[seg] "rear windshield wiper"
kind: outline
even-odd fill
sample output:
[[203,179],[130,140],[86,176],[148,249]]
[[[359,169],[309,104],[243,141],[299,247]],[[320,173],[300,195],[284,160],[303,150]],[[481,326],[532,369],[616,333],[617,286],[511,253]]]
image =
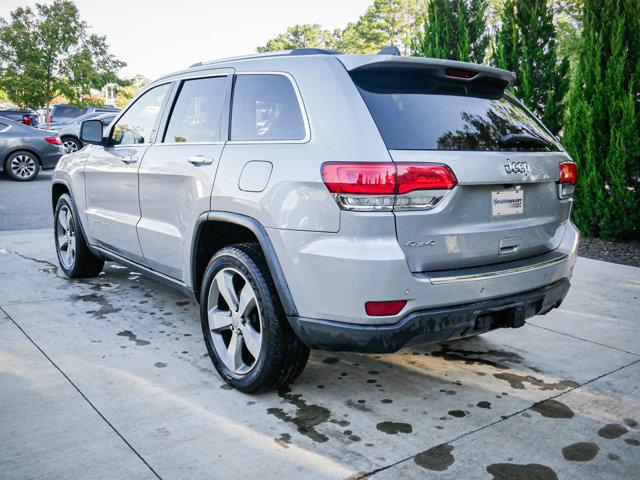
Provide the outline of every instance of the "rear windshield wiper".
[[507,134],[500,138],[498,142],[500,146],[505,147],[512,147],[525,148],[540,147],[551,148],[551,146],[548,142],[543,139],[527,134],[512,134]]

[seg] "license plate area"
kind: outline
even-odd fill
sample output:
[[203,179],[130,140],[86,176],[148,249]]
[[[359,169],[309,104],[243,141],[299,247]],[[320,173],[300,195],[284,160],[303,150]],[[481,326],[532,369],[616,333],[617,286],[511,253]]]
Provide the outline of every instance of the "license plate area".
[[516,190],[510,190],[492,191],[491,194],[492,216],[498,216],[519,215],[523,214],[523,189],[518,189]]

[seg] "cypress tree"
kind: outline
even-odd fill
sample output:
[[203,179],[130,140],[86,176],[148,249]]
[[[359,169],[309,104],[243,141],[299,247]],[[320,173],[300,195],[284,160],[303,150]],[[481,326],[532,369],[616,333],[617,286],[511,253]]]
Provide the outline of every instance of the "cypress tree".
[[489,43],[489,37],[486,27],[487,0],[429,0],[426,7],[427,13],[423,25],[423,30],[414,41],[412,52],[413,56],[419,56],[466,61],[477,63],[482,63]]
[[496,37],[496,52],[494,58],[496,66],[516,72],[518,83],[513,89],[514,93],[537,115],[555,135],[561,130],[563,115],[563,100],[568,88],[568,75],[569,63],[568,59],[559,60],[557,54],[556,36],[553,23],[553,7],[544,0],[528,0],[524,2],[513,0],[506,0],[501,15],[501,26]]
[[640,221],[640,141],[639,137],[640,119],[640,36],[640,3],[635,0],[585,0],[582,41],[577,63],[572,75],[567,104],[564,138],[565,147],[579,165],[581,177],[575,193],[574,219],[581,231],[587,235],[615,239],[637,234]]

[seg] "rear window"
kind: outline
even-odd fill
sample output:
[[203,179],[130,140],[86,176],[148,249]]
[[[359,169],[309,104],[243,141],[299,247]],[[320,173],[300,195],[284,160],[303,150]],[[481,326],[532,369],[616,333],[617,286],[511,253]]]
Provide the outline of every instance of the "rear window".
[[[397,69],[379,68],[349,72],[359,90],[388,148],[400,150],[425,150],[506,151],[522,150],[531,151],[558,151],[558,145],[552,135],[547,132],[540,122],[499,86],[480,80],[464,81],[439,77],[434,71],[412,68]],[[509,134],[530,137],[539,140],[517,145],[505,140]]]
[[71,106],[67,106],[55,105],[53,111],[53,115],[64,116],[77,116],[83,113],[85,109],[81,109]]

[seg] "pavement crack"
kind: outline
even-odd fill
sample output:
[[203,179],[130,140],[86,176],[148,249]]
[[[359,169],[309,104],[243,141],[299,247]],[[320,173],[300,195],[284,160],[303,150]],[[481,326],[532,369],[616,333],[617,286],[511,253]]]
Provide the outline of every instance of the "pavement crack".
[[116,428],[98,409],[88,398],[82,391],[70,378],[41,348],[26,332],[11,316],[7,311],[0,307],[0,309],[6,316],[25,336],[41,353],[63,376],[70,384],[89,405],[104,421],[127,446],[159,480],[163,480],[157,472],[153,468],[120,432]]
[[367,473],[361,473],[356,476],[350,477],[350,480],[362,480],[403,463],[412,459],[418,454],[423,453],[431,449],[454,443],[461,439],[501,423],[537,406],[542,403],[555,399],[619,371],[634,365],[640,363],[640,358],[627,364],[593,378],[550,397],[544,399],[534,403],[530,406],[517,411],[488,424],[461,434],[456,437],[429,448],[385,466],[378,468]]
[[636,356],[640,356],[640,354],[609,345],[597,342],[580,337],[563,332],[558,331],[529,322],[527,322],[527,326],[528,325],[562,335],[582,341],[593,344],[616,350],[618,351]]

